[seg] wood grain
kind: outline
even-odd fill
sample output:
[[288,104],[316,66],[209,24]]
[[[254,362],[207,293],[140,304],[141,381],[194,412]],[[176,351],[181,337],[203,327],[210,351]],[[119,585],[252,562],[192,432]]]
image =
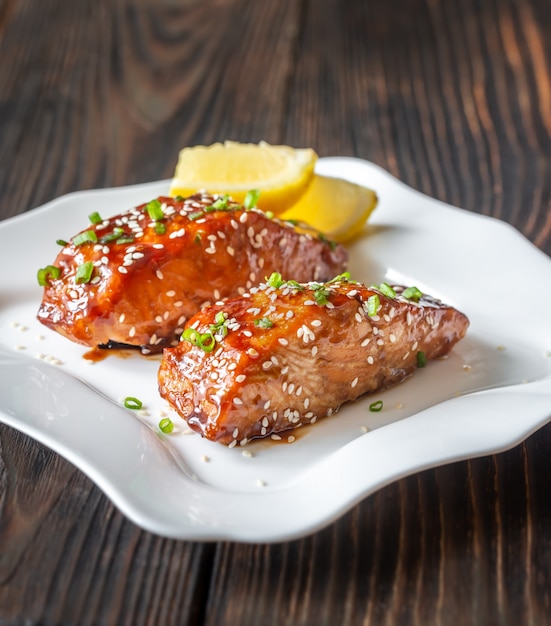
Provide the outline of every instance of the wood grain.
[[[355,155],[378,163],[412,187],[454,205],[509,221],[547,254],[551,254],[551,6],[548,0],[402,0],[394,3],[345,0],[0,0],[0,217],[8,218],[72,190],[155,180],[171,176],[178,150],[184,145],[228,139],[279,142],[316,147],[320,155]],[[551,608],[551,488],[548,481],[551,426],[547,426],[508,452],[421,472],[382,489],[325,529],[298,541],[272,545],[198,544],[165,540],[142,531],[125,519],[84,475],[51,451],[9,428],[0,425],[0,625],[111,624],[270,625],[547,625]]]

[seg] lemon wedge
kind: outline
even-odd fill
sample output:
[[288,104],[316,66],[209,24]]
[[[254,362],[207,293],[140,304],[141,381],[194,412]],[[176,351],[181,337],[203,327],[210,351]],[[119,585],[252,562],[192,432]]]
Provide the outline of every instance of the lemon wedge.
[[264,142],[257,144],[249,144],[227,141],[209,146],[200,146],[188,147],[181,150],[173,179],[170,188],[170,195],[188,196],[201,190],[216,193],[228,194],[236,201],[242,203],[249,191],[255,189],[260,192],[259,208],[265,211],[270,211],[277,215],[293,206],[308,187],[313,177],[314,166],[317,160],[317,154],[311,149],[295,149],[288,146],[271,145]]
[[361,233],[366,222],[377,204],[377,196],[373,190],[341,179],[323,176],[315,175],[306,191],[292,208],[278,217],[282,219],[295,220],[306,223],[314,229],[323,232],[328,238],[341,243],[348,242]]

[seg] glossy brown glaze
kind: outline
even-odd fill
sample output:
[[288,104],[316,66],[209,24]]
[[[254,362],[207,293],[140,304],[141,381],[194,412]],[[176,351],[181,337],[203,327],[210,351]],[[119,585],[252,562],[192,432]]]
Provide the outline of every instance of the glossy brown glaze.
[[[174,348],[166,349],[159,373],[160,393],[194,429],[209,439],[232,445],[258,437],[264,437],[309,423],[333,413],[344,403],[402,381],[418,367],[418,352],[428,360],[446,355],[466,333],[468,321],[465,315],[427,295],[416,302],[403,296],[404,287],[394,286],[395,295],[386,296],[380,291],[342,278],[325,285],[285,283],[276,289],[265,282],[245,294],[222,305],[206,308],[189,321],[188,328],[197,330],[208,350],[212,343],[210,332],[217,339],[212,350],[207,352],[186,339]],[[220,332],[222,318],[226,331]]]
[[[270,218],[256,209],[246,210],[240,205],[230,202],[214,209],[215,197],[205,194],[198,194],[184,200],[160,197],[157,206],[162,208],[162,218],[156,221],[150,216],[146,204],[87,228],[97,242],[76,245],[72,242],[64,246],[53,264],[61,270],[60,278],[49,280],[38,314],[39,321],[74,341],[91,347],[119,345],[140,347],[144,353],[159,351],[165,346],[174,344],[187,319],[205,305],[238,295],[274,271],[296,276],[301,280],[324,280],[344,270],[348,255],[342,246],[331,244],[314,234],[300,230],[293,224]],[[93,272],[88,282],[78,282],[77,271],[85,263],[93,263]]]

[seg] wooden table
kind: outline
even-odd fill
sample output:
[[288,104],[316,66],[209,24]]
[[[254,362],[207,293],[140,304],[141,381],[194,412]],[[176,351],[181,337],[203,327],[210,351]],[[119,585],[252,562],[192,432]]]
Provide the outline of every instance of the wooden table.
[[[547,254],[551,254],[551,7],[549,0],[405,0],[398,2],[339,0],[0,0],[0,216],[7,219],[72,190],[120,185],[170,177],[181,146],[228,139],[311,146],[323,155],[353,155],[373,161],[416,189],[469,211],[499,217],[511,223]],[[58,455],[6,426],[0,426],[0,624],[256,625],[547,624],[551,618],[551,426],[546,426],[511,451],[418,473],[380,490],[325,529],[301,540],[275,545],[205,544],[167,540],[143,531],[123,517],[92,482]]]

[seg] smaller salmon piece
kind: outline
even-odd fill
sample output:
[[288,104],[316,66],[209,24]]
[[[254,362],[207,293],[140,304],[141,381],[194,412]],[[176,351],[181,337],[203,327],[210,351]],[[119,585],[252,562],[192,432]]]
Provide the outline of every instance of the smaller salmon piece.
[[464,314],[415,288],[383,284],[377,287],[369,287],[351,280],[347,272],[326,283],[285,281],[275,272],[268,281],[221,305],[207,307],[190,320],[177,347],[165,349],[159,372],[159,392],[188,423],[191,428],[210,440],[233,446],[316,422],[320,418],[334,414],[342,404],[353,401],[365,394],[381,390],[404,380],[426,361],[446,355],[466,333],[469,323]]

